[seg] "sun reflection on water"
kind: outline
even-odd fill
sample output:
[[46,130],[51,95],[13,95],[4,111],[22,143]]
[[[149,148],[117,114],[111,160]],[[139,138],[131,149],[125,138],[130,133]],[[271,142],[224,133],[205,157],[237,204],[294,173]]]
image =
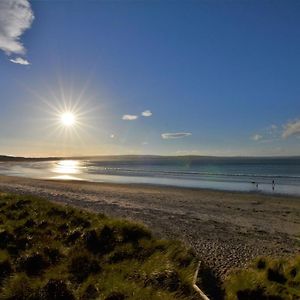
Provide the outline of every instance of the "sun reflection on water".
[[[53,169],[52,170],[53,173],[59,174],[59,175],[52,177],[56,179],[69,180],[76,180],[81,179],[77,177],[81,173],[82,165],[79,161],[75,160],[62,160],[60,161],[55,163],[55,165]],[[77,175],[77,176],[75,176],[73,175]]]

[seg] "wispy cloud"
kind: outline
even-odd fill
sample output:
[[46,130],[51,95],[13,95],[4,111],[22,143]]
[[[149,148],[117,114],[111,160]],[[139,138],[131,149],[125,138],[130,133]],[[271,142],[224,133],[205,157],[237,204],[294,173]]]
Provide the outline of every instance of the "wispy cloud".
[[132,121],[138,119],[138,116],[137,115],[133,115],[125,114],[127,115],[123,115],[122,118],[123,120]]
[[258,141],[262,142],[267,143],[279,140],[280,138],[280,130],[279,130],[277,125],[276,124],[272,124],[262,129],[258,132],[256,133],[251,136],[250,137],[251,140]]
[[149,117],[152,116],[152,112],[150,110],[146,110],[142,112],[141,115],[145,117]]
[[17,64],[26,65],[30,65],[30,62],[27,60],[20,57],[18,57],[14,59],[10,59],[11,62]]
[[179,132],[175,133],[165,133],[161,134],[161,137],[164,139],[176,139],[183,138],[189,136],[193,135],[191,134],[193,133],[185,132]]
[[282,138],[288,138],[289,136],[300,135],[300,120],[298,120],[290,122],[285,125],[284,124],[284,129],[282,133]]
[[270,136],[274,137],[278,137],[280,135],[280,131],[277,125],[275,124],[273,124],[269,126],[265,129],[265,133]]
[[[33,12],[30,5],[29,0],[0,0],[0,49],[4,51],[8,55],[17,54],[21,55],[26,53],[26,50],[22,43],[20,39],[25,30],[29,29],[34,19]],[[11,62],[18,63],[18,59]]]
[[259,134],[253,134],[255,135],[251,136],[251,139],[255,141],[259,141],[259,140],[263,139],[263,136]]

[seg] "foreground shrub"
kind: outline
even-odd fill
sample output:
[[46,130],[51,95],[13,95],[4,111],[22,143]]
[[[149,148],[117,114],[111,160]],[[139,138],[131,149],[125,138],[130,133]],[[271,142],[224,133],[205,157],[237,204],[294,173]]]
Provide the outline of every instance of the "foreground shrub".
[[40,290],[38,298],[45,300],[75,300],[75,296],[73,294],[69,289],[64,281],[60,280],[50,279],[46,285]]
[[28,277],[24,274],[20,273],[15,275],[11,277],[7,280],[5,285],[1,290],[1,296],[0,298],[3,300],[27,300],[34,299],[35,293],[36,292],[33,287]]
[[196,299],[191,286],[193,274],[196,268],[195,257],[178,242],[164,241],[153,238],[149,230],[142,225],[123,220],[107,218],[101,214],[95,214],[68,207],[53,204],[43,199],[39,199],[29,196],[22,196],[0,193],[0,300],[90,300],[95,299],[122,300],[149,300]]
[[300,276],[299,272],[300,268],[300,257],[295,257],[297,258],[284,259],[259,258],[247,269],[237,270],[229,275],[225,281],[224,286],[227,300],[245,300],[249,299],[284,300],[286,299],[295,300],[300,298]]
[[107,300],[125,300],[126,296],[126,295],[123,294],[118,292],[114,292],[112,293],[104,299]]
[[96,259],[92,259],[89,255],[79,254],[72,258],[68,269],[73,278],[79,283],[83,281],[91,274],[98,273],[101,269],[97,260]]
[[20,267],[21,270],[26,272],[27,275],[32,276],[40,275],[43,270],[48,266],[48,262],[47,261],[43,255],[39,253],[34,253],[32,254],[21,258]]
[[159,288],[167,290],[171,292],[177,291],[180,285],[180,281],[179,276],[177,272],[172,270],[166,270],[164,271],[150,274],[149,278],[146,279],[145,284],[147,285],[151,285],[157,288]]
[[0,261],[0,285],[4,279],[11,274],[13,270],[12,269],[11,263],[10,263],[9,259],[4,259],[6,260]]

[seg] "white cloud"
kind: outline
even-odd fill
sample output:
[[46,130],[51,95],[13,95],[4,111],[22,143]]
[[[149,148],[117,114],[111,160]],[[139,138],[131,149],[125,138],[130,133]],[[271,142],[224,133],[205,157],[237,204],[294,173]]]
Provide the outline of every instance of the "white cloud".
[[27,60],[20,57],[18,57],[14,59],[10,59],[11,62],[17,64],[26,65],[30,65],[30,62]]
[[273,124],[269,126],[265,129],[265,130],[266,135],[268,135],[274,138],[274,137],[278,137],[278,136],[280,133],[278,129],[278,126],[274,124]]
[[30,28],[34,18],[33,12],[30,5],[29,0],[0,0],[0,49],[4,51],[7,55],[16,54],[25,54],[26,50],[20,40],[21,37],[25,30]]
[[149,110],[145,110],[147,111],[144,111],[140,114],[145,117],[149,117],[152,116],[152,112]]
[[258,134],[254,134],[251,138],[252,140],[257,141],[261,140],[263,137],[262,135]]
[[164,139],[174,139],[183,138],[189,136],[193,135],[191,134],[193,133],[185,132],[180,132],[176,133],[165,133],[161,134],[161,137]]
[[295,120],[297,121],[289,122],[288,124],[284,125],[284,129],[282,135],[283,138],[288,138],[289,136],[298,135],[296,136],[300,135],[300,120]]
[[260,133],[252,134],[254,135],[250,136],[250,139],[254,141],[259,141],[262,143],[268,143],[276,141],[280,139],[280,130],[279,132],[278,127],[276,124],[272,124],[262,129]]
[[133,115],[125,114],[127,115],[123,115],[122,118],[124,120],[132,121],[138,119],[138,116],[137,115]]
[[111,133],[110,138],[114,139],[112,138],[115,138],[115,136],[116,135],[112,134]]

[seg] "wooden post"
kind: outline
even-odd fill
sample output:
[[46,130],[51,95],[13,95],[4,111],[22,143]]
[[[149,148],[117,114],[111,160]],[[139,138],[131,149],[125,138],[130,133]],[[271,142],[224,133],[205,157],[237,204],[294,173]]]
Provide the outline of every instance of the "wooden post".
[[196,285],[199,269],[200,269],[201,261],[199,261],[197,268],[194,275],[193,282],[193,287],[195,291],[199,294],[202,300],[210,300],[197,285],[197,283]]

